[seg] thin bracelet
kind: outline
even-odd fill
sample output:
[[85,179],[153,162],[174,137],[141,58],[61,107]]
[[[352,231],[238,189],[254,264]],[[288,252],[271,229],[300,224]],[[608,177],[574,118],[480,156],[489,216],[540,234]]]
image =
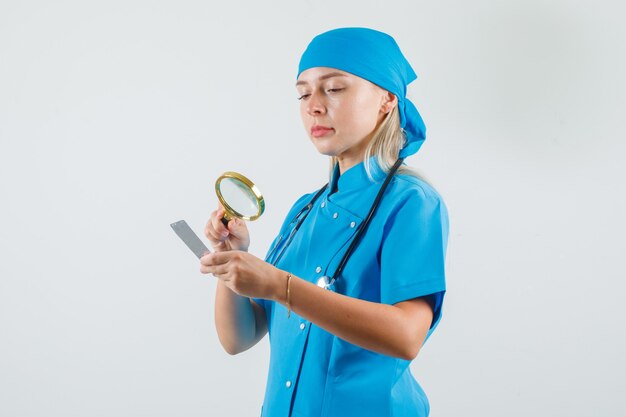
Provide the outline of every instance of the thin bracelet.
[[288,319],[290,316],[291,309],[290,300],[290,280],[292,276],[290,273],[288,273],[287,280],[286,301],[287,306],[288,310],[288,315],[287,313]]

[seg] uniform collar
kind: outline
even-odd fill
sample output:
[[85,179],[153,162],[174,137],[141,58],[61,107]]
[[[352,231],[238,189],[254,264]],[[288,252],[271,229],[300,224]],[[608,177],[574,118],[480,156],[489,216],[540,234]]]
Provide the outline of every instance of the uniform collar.
[[331,194],[338,191],[343,192],[351,190],[363,188],[369,185],[383,181],[387,175],[378,165],[376,156],[369,157],[370,169],[374,182],[369,178],[365,169],[365,162],[363,161],[351,167],[342,174],[339,171],[339,164],[337,163],[334,168],[330,183]]

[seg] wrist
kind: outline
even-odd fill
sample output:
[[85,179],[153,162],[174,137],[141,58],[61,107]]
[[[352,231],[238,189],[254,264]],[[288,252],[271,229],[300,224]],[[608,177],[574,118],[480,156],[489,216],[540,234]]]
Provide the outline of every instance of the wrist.
[[284,305],[286,304],[287,300],[287,280],[289,273],[285,271],[276,268],[273,281],[274,283],[271,296],[271,299]]
[[231,241],[230,246],[231,250],[239,251],[248,252],[249,247],[249,243],[248,245],[242,244],[235,244],[232,242]]

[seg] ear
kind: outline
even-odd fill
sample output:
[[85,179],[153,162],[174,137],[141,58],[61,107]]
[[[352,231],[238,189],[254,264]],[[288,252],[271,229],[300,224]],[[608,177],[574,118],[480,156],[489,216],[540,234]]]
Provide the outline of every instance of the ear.
[[397,104],[397,97],[392,93],[385,90],[383,96],[381,106],[381,112],[385,114],[389,113]]

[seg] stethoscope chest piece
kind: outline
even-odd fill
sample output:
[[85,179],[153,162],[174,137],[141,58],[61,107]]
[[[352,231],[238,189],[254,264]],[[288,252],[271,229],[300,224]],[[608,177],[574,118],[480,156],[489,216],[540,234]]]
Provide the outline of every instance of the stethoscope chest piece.
[[325,276],[323,276],[317,280],[317,285],[322,288],[332,291],[334,290],[334,286],[333,285],[335,280],[330,281],[329,277]]

